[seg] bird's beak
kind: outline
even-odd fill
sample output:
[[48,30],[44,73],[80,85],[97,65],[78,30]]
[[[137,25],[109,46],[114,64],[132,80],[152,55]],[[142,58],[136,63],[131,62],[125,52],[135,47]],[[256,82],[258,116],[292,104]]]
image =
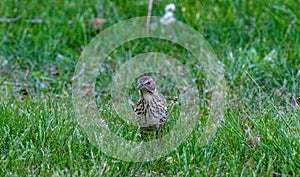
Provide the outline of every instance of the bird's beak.
[[139,83],[137,87],[138,90],[142,89],[144,86],[144,85]]

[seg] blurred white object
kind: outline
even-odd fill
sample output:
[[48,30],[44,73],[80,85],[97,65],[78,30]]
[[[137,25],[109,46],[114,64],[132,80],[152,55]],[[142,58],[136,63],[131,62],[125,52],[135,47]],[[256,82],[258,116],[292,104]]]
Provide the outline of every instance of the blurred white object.
[[171,3],[171,4],[166,5],[165,10],[165,12],[170,12],[168,11],[174,12],[176,8],[175,4]]
[[164,16],[160,19],[160,22],[165,25],[169,25],[175,22],[175,18],[173,12],[175,9],[175,5],[173,4],[168,4],[165,8],[165,12]]
[[172,12],[167,12],[160,20],[161,23],[165,25],[169,25],[175,22],[175,20],[174,16]]
[[163,17],[165,19],[175,18],[174,17],[174,16],[173,12],[166,12]]

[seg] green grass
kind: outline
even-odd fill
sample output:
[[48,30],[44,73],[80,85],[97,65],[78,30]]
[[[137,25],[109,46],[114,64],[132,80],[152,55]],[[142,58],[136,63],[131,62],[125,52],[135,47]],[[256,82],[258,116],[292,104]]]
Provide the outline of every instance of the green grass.
[[[189,138],[174,151],[162,158],[151,162],[125,162],[109,157],[92,144],[76,121],[72,100],[72,77],[83,47],[102,30],[117,22],[133,17],[146,16],[148,1],[133,2],[129,1],[92,1],[86,2],[74,1],[21,1],[1,0],[0,5],[0,18],[17,18],[18,20],[12,23],[0,22],[0,164],[0,176],[54,176],[101,176],[268,176],[300,176],[300,111],[290,106],[291,99],[299,97],[300,45],[300,13],[299,9],[300,1],[270,1],[223,1],[219,0],[187,1],[176,1],[175,18],[189,25],[201,33],[213,48],[219,60],[224,64],[226,81],[229,89],[224,121],[213,138],[205,146],[199,146],[198,141],[206,121],[205,116],[199,119],[199,124]],[[164,53],[182,56],[189,62],[189,55],[183,50],[178,50],[178,46],[173,48],[168,47],[169,43],[155,40],[136,40],[119,47],[111,55],[113,60],[107,62],[107,67],[99,75],[97,89],[99,105],[111,99],[109,90],[104,89],[111,83],[111,75],[115,70],[112,66],[117,66],[131,57],[140,53],[153,50]],[[129,139],[135,136],[137,131],[135,126],[127,127],[119,118],[107,113],[110,128]],[[99,31],[94,30],[89,21],[97,16],[100,9],[106,22]],[[154,1],[152,15],[161,16],[168,1]],[[199,88],[206,81],[205,74],[191,66],[193,76],[198,80]],[[164,89],[163,94],[177,95],[176,87],[172,86],[170,90]],[[27,21],[31,19],[41,19],[42,23],[35,24]],[[134,84],[129,92],[136,99]],[[170,122],[169,129],[173,126],[174,122]],[[28,93],[28,98],[24,93],[24,88]],[[204,116],[208,108],[205,104]]]

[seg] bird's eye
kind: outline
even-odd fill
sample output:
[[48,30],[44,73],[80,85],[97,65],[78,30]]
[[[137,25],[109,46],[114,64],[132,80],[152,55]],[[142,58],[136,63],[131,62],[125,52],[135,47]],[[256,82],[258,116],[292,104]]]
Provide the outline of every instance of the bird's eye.
[[150,85],[150,81],[146,83],[146,85]]

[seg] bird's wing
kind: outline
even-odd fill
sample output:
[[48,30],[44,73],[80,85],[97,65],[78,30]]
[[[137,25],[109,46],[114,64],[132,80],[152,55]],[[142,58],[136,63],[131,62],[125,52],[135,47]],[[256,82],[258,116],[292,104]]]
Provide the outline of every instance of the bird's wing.
[[134,108],[134,112],[137,113],[138,111],[142,111],[140,110],[144,108],[142,108],[143,104],[142,105],[143,100],[142,99],[138,99],[140,100],[135,104]]

